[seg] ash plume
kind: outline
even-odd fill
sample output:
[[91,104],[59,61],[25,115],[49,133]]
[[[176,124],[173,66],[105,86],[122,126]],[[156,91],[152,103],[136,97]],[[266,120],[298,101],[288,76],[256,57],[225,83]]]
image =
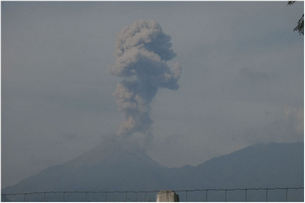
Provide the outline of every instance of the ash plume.
[[161,26],[156,22],[152,20],[148,21],[138,21],[122,29],[117,38],[115,55],[116,59],[115,63],[111,68],[112,74],[124,79],[118,84],[114,94],[119,110],[123,112],[125,117],[124,122],[119,126],[118,135],[130,135],[134,133],[140,133],[150,135],[151,131],[152,120],[150,116],[150,105],[159,88],[165,88],[173,90],[178,89],[178,80],[182,71],[178,64],[172,65],[167,62],[175,56],[169,36],[162,31]]

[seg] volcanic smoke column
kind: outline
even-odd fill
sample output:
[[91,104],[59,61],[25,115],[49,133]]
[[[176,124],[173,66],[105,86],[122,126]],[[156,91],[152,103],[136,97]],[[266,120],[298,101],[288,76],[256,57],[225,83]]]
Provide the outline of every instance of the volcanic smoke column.
[[118,84],[114,93],[119,109],[125,114],[125,120],[119,128],[118,135],[130,135],[137,132],[149,135],[151,134],[152,119],[150,117],[150,105],[152,100],[155,96],[159,88],[167,88],[173,90],[179,89],[177,82],[180,76],[181,70],[179,64],[171,65],[167,62],[175,56],[171,46],[170,37],[163,32],[158,22],[152,21],[138,21],[122,29],[117,38],[115,55],[117,59],[111,69],[111,73],[124,79]]

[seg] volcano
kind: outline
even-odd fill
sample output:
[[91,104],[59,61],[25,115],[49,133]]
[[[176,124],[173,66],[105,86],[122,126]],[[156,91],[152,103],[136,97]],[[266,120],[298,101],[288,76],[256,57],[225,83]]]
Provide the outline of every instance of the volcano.
[[304,174],[304,147],[303,143],[280,143],[258,144],[250,146],[232,153],[214,158],[196,166],[187,166],[179,168],[169,168],[161,165],[149,157],[144,151],[130,145],[124,144],[116,140],[112,140],[97,146],[93,149],[72,160],[62,164],[50,167],[42,171],[38,174],[27,178],[15,185],[2,190],[3,193],[30,192],[61,191],[111,191],[126,190],[131,191],[156,190],[173,189],[171,190],[202,188],[265,187],[295,187],[303,186]]

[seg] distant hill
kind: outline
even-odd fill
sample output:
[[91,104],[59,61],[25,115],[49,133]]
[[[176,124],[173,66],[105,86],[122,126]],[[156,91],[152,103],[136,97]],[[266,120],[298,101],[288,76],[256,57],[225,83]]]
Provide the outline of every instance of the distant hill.
[[270,143],[268,144],[256,144],[226,155],[220,156],[209,160],[195,167],[185,167],[178,169],[178,174],[185,179],[182,186],[191,188],[206,187],[213,188],[250,187],[274,187],[299,186],[303,186],[304,180],[304,143]]
[[303,186],[304,180],[304,143],[279,143],[259,144],[253,145],[232,153],[214,158],[196,166],[189,166],[178,168],[169,168],[162,166],[150,158],[142,151],[129,146],[123,145],[116,141],[112,141],[105,144],[100,145],[88,152],[83,154],[75,159],[60,165],[49,167],[38,174],[27,178],[12,187],[5,188],[1,191],[5,193],[41,191],[105,190],[150,190],[173,189],[213,188],[252,187],[270,187]]

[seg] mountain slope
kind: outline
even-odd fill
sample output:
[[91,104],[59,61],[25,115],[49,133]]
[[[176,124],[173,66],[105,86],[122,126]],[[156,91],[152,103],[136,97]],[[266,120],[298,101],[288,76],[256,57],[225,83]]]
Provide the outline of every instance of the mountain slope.
[[253,145],[227,155],[214,158],[199,165],[193,167],[189,166],[180,168],[167,168],[160,165],[154,161],[141,150],[112,141],[112,142],[99,146],[75,159],[63,164],[51,167],[34,176],[25,179],[16,185],[3,190],[4,193],[40,191],[61,191],[84,190],[140,190],[183,189],[221,187],[219,188],[242,187],[258,187],[303,186],[304,174],[304,148],[303,143],[281,143],[261,144]]
[[303,143],[272,143],[270,144],[257,144],[229,154],[209,160],[201,164],[196,167],[187,169],[190,172],[182,172],[185,174],[193,174],[193,179],[189,182],[189,186],[198,187],[224,187],[228,188],[233,187],[273,187],[302,186],[304,178],[304,148]]
[[6,192],[31,192],[35,191],[82,190],[106,190],[135,189],[150,189],[158,187],[161,183],[155,177],[160,175],[161,166],[140,150],[130,146],[123,145],[113,140],[109,141],[105,144],[103,144],[89,151],[74,159],[63,164],[47,168],[38,174],[25,179],[14,186],[3,190]]

